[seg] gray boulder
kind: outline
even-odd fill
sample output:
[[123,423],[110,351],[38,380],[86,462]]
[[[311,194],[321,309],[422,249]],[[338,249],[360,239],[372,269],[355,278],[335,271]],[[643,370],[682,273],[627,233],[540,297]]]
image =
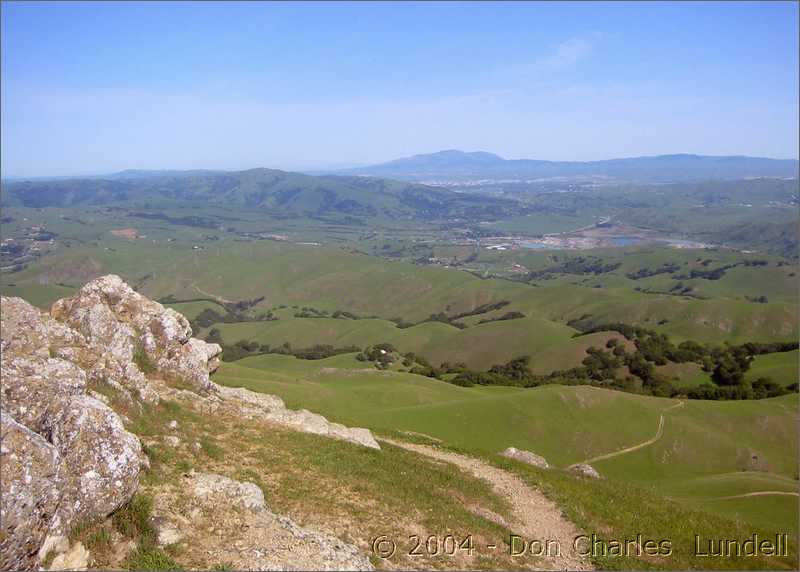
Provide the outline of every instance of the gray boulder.
[[102,518],[114,511],[130,499],[138,487],[140,471],[144,468],[146,461],[139,439],[125,429],[119,416],[105,404],[88,396],[80,396],[72,399],[45,421],[44,431],[59,452],[67,477],[59,512],[63,521],[73,520],[86,521]]
[[0,569],[5,570],[35,569],[38,564],[38,552],[50,529],[52,521],[60,502],[63,483],[59,454],[56,448],[42,437],[15,421],[5,410],[0,415],[0,481],[2,485],[2,503],[0,507],[0,520],[2,524],[0,535]]
[[574,472],[586,477],[596,479],[601,479],[602,477],[591,465],[583,463],[571,466],[569,469]]
[[542,457],[534,453],[528,451],[516,449],[515,447],[509,447],[502,452],[501,455],[527,464],[541,468],[548,468],[549,466],[548,462]]
[[346,441],[374,449],[381,449],[379,445],[369,430],[364,428],[349,428],[341,424],[329,421],[324,416],[305,410],[293,410],[286,408],[282,399],[273,395],[256,393],[244,388],[232,388],[220,386],[217,391],[220,397],[230,402],[239,402],[240,408],[252,415],[280,424],[292,427],[303,432],[312,433]]
[[[2,569],[35,568],[51,546],[61,545],[54,540],[67,535],[76,522],[103,518],[130,499],[137,487],[139,474],[146,461],[138,438],[126,431],[119,416],[105,404],[89,395],[86,369],[91,370],[104,361],[105,346],[92,347],[85,337],[20,299],[2,297],[0,301],[2,327],[0,364],[3,374],[0,396],[3,405],[2,472],[0,491],[2,498]],[[121,388],[125,381],[108,374],[110,384]],[[113,371],[123,372],[127,369],[121,365]]]
[[214,386],[208,375],[216,369],[221,348],[218,344],[210,344],[191,337],[192,331],[187,319],[179,313],[141,295],[128,286],[118,275],[107,275],[89,282],[74,296],[57,301],[51,309],[51,316],[81,333],[92,347],[103,347],[106,353],[123,362],[131,362],[139,353],[163,376],[176,378],[189,384],[197,391],[211,391]]
[[[236,506],[239,510],[238,517],[241,521],[236,530],[237,541],[234,545],[217,543],[213,537],[205,541],[204,548],[218,560],[229,562],[235,569],[254,570],[374,570],[368,558],[359,551],[357,547],[331,535],[301,526],[289,517],[274,514],[266,504],[260,488],[253,483],[237,481],[221,475],[204,473],[190,473],[186,489],[195,499],[198,518],[203,525],[211,524],[222,533],[229,532],[232,518],[216,518],[220,513],[220,507]],[[178,533],[185,536],[187,542],[196,542],[197,527],[187,526],[186,530]],[[157,499],[156,504],[168,509],[163,502]],[[171,520],[178,521],[174,513]],[[176,507],[169,507],[170,512]]]

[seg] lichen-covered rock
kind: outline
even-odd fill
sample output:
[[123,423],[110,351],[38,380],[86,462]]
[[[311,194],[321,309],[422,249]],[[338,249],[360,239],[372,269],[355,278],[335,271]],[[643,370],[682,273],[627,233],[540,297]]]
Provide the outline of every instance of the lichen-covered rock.
[[151,517],[150,522],[155,532],[157,543],[161,546],[168,546],[176,544],[181,541],[184,535],[183,534],[178,527],[172,525],[169,520],[163,517]]
[[86,373],[73,363],[60,359],[38,356],[40,355],[10,357],[3,353],[1,365],[3,378],[0,392],[4,409],[12,415],[17,421],[36,433],[42,433],[44,419],[60,409],[64,402],[73,397],[86,394]]
[[509,447],[502,452],[501,455],[508,458],[514,459],[527,464],[541,468],[548,468],[549,465],[545,458],[529,451],[516,449],[515,447]]
[[[124,428],[123,420],[162,399],[187,399],[205,415],[219,410],[277,423],[379,449],[379,445],[367,429],[349,428],[308,411],[288,411],[281,399],[240,389],[218,388],[208,376],[219,365],[220,346],[192,338],[189,323],[182,315],[136,293],[117,276],[109,275],[90,282],[73,296],[55,303],[48,315],[19,298],[0,298],[0,352],[2,415],[2,519],[0,569],[37,568],[49,552],[57,553],[53,564],[59,567],[85,567],[90,556],[81,544],[69,545],[68,536],[75,524],[102,520],[132,498],[138,486],[140,472],[149,465],[138,438]],[[353,547],[329,536],[304,530],[292,522],[268,511],[259,487],[215,477],[197,480],[199,499],[204,485],[221,512],[235,507],[259,515],[253,525],[253,548],[235,561],[248,568],[370,569],[369,562]],[[277,552],[264,551],[257,542],[266,536],[257,528],[262,525],[270,528]],[[178,434],[164,436],[163,441],[175,447],[184,446]],[[179,541],[182,531],[161,538],[167,544]],[[183,384],[168,383],[178,378]]]
[[216,387],[210,380],[209,374],[215,372],[219,365],[219,356],[222,350],[218,344],[210,344],[196,338],[191,338],[185,344],[173,347],[158,358],[156,366],[160,371],[189,383],[193,387],[201,391],[207,391]]
[[581,463],[572,466],[568,469],[574,472],[586,477],[596,479],[601,479],[602,477],[596,469],[589,464]]
[[0,392],[3,406],[2,475],[0,490],[3,501],[3,560],[12,564],[0,568],[35,568],[55,540],[68,534],[75,522],[102,518],[129,500],[137,488],[139,474],[146,460],[137,437],[126,431],[119,416],[107,405],[88,395],[90,383],[102,382],[121,391],[138,390],[136,398],[145,399],[149,396],[147,381],[135,365],[121,362],[107,352],[106,345],[92,346],[85,336],[35,308],[22,299],[3,297],[0,301],[2,328],[0,332],[2,381]]
[[88,371],[88,380],[96,384],[105,384],[113,388],[130,402],[140,401],[144,403],[155,404],[160,400],[157,392],[138,367],[132,362],[119,360],[113,356],[107,354],[98,359]]
[[51,354],[57,351],[72,351],[76,353],[86,347],[86,340],[76,331],[58,322],[31,305],[23,299],[16,297],[1,297],[0,302],[0,328],[2,332],[2,339],[0,343],[0,348],[4,357],[18,355],[43,358],[56,357]]
[[261,512],[267,509],[262,490],[254,483],[237,481],[221,475],[206,473],[194,473],[191,480],[192,494],[196,497],[203,498],[213,495],[225,497],[230,503],[255,512]]
[[0,481],[2,485],[2,503],[0,507],[0,520],[2,524],[0,531],[0,570],[32,569],[37,566],[39,549],[47,535],[61,498],[62,480],[59,454],[56,448],[42,437],[16,422],[4,409],[0,414]]
[[219,386],[217,390],[220,396],[225,399],[238,401],[244,411],[261,417],[267,420],[292,427],[304,432],[327,436],[375,449],[381,448],[369,430],[364,428],[349,428],[338,423],[328,421],[324,416],[305,410],[293,410],[287,409],[283,401],[277,396],[253,392],[244,388],[232,388]]
[[[172,521],[168,526],[182,529],[178,532],[188,546],[199,545],[216,561],[229,562],[234,569],[247,570],[374,570],[369,559],[354,546],[331,535],[300,526],[290,518],[274,514],[266,504],[260,488],[252,483],[236,481],[222,475],[202,473],[191,473],[186,488],[195,501],[191,520],[175,515],[179,509],[157,498],[155,503],[160,509],[171,513]],[[238,511],[235,520],[229,515],[232,505]],[[204,531],[212,527],[216,533],[210,537]]]
[[64,499],[59,509],[64,522],[73,519],[84,521],[102,518],[118,508],[132,497],[138,486],[139,475],[146,461],[139,439],[125,429],[118,415],[106,405],[88,396],[81,396],[72,399],[59,411],[46,419],[44,430],[60,453],[69,478],[64,486]]
[[80,332],[92,347],[104,347],[107,353],[123,363],[143,358],[162,375],[175,377],[190,384],[195,390],[204,391],[214,388],[208,376],[218,365],[217,357],[221,352],[220,346],[191,338],[192,331],[187,319],[179,313],[141,295],[128,286],[118,275],[107,275],[89,282],[74,296],[57,301],[51,309],[51,316]]

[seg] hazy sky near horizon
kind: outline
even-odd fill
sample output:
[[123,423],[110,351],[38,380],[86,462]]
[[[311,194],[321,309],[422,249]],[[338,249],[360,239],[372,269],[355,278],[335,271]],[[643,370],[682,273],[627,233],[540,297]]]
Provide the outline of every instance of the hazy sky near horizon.
[[260,166],[290,169],[328,168],[368,164],[441,149],[486,150],[508,158],[583,160],[668,153],[739,154],[785,158],[798,158],[798,6],[797,2],[665,3],[241,3],[51,3],[3,2],[2,9],[2,175],[33,176],[103,173],[129,168],[246,168]]

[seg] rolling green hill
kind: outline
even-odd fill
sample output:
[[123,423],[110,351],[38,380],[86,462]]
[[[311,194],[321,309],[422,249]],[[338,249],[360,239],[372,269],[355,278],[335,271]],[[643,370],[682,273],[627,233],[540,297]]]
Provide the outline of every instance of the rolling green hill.
[[465,195],[421,185],[374,178],[334,176],[313,176],[270,169],[253,169],[239,172],[200,172],[178,175],[158,175],[136,178],[52,180],[13,182],[3,184],[3,202],[4,206],[47,207],[72,207],[90,205],[121,204],[149,209],[158,205],[180,205],[213,204],[278,212],[283,216],[296,215],[310,216],[334,213],[359,217],[402,218],[420,220],[440,219],[447,217],[494,218],[524,208],[514,201],[471,195]]
[[798,382],[800,379],[798,375],[798,370],[800,357],[799,352],[796,350],[789,352],[783,352],[758,356],[755,359],[747,375],[747,379],[754,380],[760,377],[769,377],[775,381],[787,386]]
[[[151,298],[173,297],[178,300],[208,299],[249,300],[265,297],[254,310],[263,311],[285,304],[277,322],[248,322],[217,325],[227,343],[248,339],[273,344],[288,342],[300,347],[323,342],[339,346],[391,342],[404,351],[416,351],[435,361],[465,362],[472,368],[483,368],[527,354],[538,372],[578,365],[588,344],[570,339],[577,332],[566,324],[581,318],[597,324],[620,321],[668,333],[678,342],[687,339],[710,342],[785,341],[798,337],[797,302],[792,290],[797,268],[769,258],[768,266],[736,266],[717,280],[691,279],[708,298],[671,294],[668,289],[679,280],[661,274],[633,280],[627,274],[660,268],[665,262],[675,263],[680,273],[729,265],[744,259],[739,253],[657,250],[589,251],[605,264],[622,263],[616,270],[600,274],[571,274],[563,271],[526,283],[501,279],[481,279],[467,272],[383,260],[338,249],[269,241],[247,242],[224,240],[203,243],[203,249],[194,250],[192,240],[170,240],[156,230],[144,240],[131,241],[103,234],[102,240],[64,249],[5,278],[4,291],[10,295],[35,293],[34,301],[45,305],[90,277],[116,272]],[[532,271],[563,266],[564,262],[587,253],[535,253],[515,252],[486,258],[494,266],[518,262]],[[427,322],[401,330],[391,320],[419,323],[440,312],[454,317],[497,302],[509,302],[502,308],[457,319],[468,327],[461,330],[443,323]],[[295,318],[293,306],[307,306],[333,313],[336,309],[372,319]],[[511,311],[522,312],[524,319],[484,322]],[[767,292],[769,303],[753,303],[744,298]],[[179,306],[192,317],[207,305]],[[758,281],[759,272],[768,275],[769,281]],[[714,258],[708,267],[696,261]]]
[[215,377],[216,382],[279,395],[292,407],[307,407],[345,423],[367,426],[379,432],[404,431],[437,439],[451,446],[481,455],[491,455],[511,445],[543,455],[553,466],[562,467],[589,460],[607,479],[639,485],[696,508],[765,526],[797,531],[796,501],[774,495],[740,496],[759,491],[797,491],[796,395],[758,401],[736,402],[682,401],[634,395],[583,386],[545,386],[531,390],[502,387],[463,388],[412,374],[364,369],[350,354],[317,361],[306,361],[287,356],[268,355],[223,364]]

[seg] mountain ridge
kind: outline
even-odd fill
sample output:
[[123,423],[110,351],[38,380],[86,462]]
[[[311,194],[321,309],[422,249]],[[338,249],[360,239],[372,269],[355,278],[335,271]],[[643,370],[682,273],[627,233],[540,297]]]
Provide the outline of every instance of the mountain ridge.
[[269,210],[301,216],[332,214],[363,217],[408,218],[430,219],[443,217],[458,218],[468,215],[494,216],[501,211],[507,214],[513,207],[510,201],[492,197],[473,196],[411,182],[380,178],[337,175],[314,175],[266,168],[256,168],[242,171],[198,171],[177,175],[172,172],[157,175],[110,178],[87,178],[8,182],[2,185],[2,202],[3,206],[21,206],[37,208],[108,204],[126,202],[179,205],[203,203],[231,205],[250,209]]
[[756,177],[797,177],[800,164],[796,159],[777,159],[739,155],[718,156],[683,153],[617,158],[593,161],[553,161],[534,159],[505,159],[495,154],[482,151],[467,152],[452,149],[432,153],[409,156],[370,166],[336,171],[337,174],[380,176],[412,181],[422,181],[433,177],[470,178],[545,178],[568,177],[608,178],[626,181],[649,182],[672,182],[709,179],[730,179]]

